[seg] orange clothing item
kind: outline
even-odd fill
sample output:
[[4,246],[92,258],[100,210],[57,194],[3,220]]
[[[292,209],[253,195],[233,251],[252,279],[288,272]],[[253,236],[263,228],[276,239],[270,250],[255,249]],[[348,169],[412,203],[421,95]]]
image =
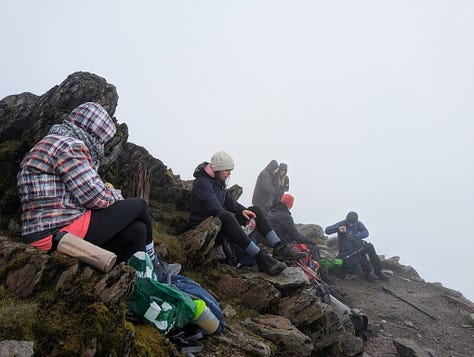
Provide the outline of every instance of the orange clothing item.
[[[59,230],[63,232],[68,232],[73,234],[80,238],[84,239],[84,238],[87,233],[89,227],[91,216],[91,210],[88,211],[68,225]],[[41,250],[45,251],[49,251],[52,247],[52,243],[53,235],[49,235],[49,236],[34,242],[31,245]]]

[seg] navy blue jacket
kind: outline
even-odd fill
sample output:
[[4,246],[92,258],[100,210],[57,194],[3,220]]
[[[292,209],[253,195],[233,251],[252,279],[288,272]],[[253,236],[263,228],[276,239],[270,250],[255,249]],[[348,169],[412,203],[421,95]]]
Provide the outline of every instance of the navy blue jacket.
[[[364,224],[360,220],[351,226],[349,224],[345,219],[331,226],[326,227],[325,233],[329,235],[337,232],[338,235],[339,251],[338,257],[343,258],[348,255],[352,253],[363,246],[364,242],[361,240],[368,237],[369,233],[367,229]],[[341,226],[346,226],[346,232],[344,233],[338,230]]]
[[191,198],[190,218],[188,224],[189,229],[194,228],[209,216],[216,216],[225,210],[227,210],[233,213],[240,213],[246,208],[235,200],[226,188],[225,185],[221,185],[217,180],[209,175],[205,170],[205,167],[209,164],[206,162],[202,162],[195,170],[193,175],[195,178],[192,189]]

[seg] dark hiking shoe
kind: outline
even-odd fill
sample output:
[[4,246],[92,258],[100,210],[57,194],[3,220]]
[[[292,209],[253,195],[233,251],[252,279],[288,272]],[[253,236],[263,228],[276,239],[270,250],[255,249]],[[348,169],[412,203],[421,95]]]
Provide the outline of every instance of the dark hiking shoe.
[[181,265],[178,263],[169,264],[155,256],[152,262],[155,274],[160,282],[167,282],[169,285],[171,282],[171,275],[173,275],[178,274],[181,270]]
[[297,252],[293,250],[286,245],[279,243],[273,249],[273,254],[272,254],[275,259],[286,261],[297,260],[303,258],[305,258],[307,253],[305,252]]
[[270,275],[277,275],[287,267],[285,263],[281,262],[278,260],[267,254],[264,250],[260,250],[254,257],[256,261],[259,271],[264,272]]
[[377,276],[372,272],[367,272],[369,273],[365,273],[364,277],[366,281],[373,282],[375,282],[377,280]]
[[343,275],[342,274],[342,279],[347,280],[353,280],[357,279],[358,275],[356,274],[352,274],[348,273]]
[[327,269],[321,269],[321,266],[319,271],[320,275],[320,278],[326,283],[330,285],[335,285],[337,282],[335,277],[331,276],[333,274],[331,274],[325,270]]
[[389,281],[389,277],[384,272],[380,271],[376,271],[375,274],[376,275],[382,280],[385,281]]

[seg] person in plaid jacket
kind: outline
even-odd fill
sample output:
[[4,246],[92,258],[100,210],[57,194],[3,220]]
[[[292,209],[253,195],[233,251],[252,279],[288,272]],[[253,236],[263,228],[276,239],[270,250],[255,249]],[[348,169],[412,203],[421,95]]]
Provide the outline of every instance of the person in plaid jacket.
[[121,192],[108,183],[104,183],[98,173],[99,163],[104,155],[104,145],[114,137],[116,130],[114,121],[100,104],[92,102],[86,102],[73,109],[71,113],[65,116],[62,123],[52,126],[48,134],[35,145],[21,162],[17,180],[22,210],[22,237],[25,242],[45,251],[54,250],[54,235],[60,231],[68,232],[117,254],[117,262],[126,261],[137,251],[147,251],[158,273],[167,265],[154,254],[151,217],[145,200],[138,198],[123,199]]

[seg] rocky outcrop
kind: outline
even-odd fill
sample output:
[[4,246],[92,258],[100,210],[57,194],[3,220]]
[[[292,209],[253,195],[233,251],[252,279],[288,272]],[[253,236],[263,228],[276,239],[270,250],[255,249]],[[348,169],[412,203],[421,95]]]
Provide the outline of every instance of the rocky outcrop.
[[[90,73],[78,72],[71,75],[62,83],[40,96],[29,93],[25,93],[9,96],[0,101],[0,170],[2,174],[0,180],[0,202],[1,226],[2,230],[13,232],[12,236],[19,236],[18,215],[20,211],[18,196],[16,189],[16,175],[20,161],[35,143],[47,133],[52,125],[61,122],[64,115],[83,102],[94,101],[104,106],[113,117],[118,101],[118,95],[115,87],[99,76]],[[128,127],[124,124],[118,126],[118,133],[106,148],[106,156],[102,164],[102,172],[108,170],[119,154],[128,138]]]
[[[88,101],[100,102],[113,116],[118,100],[117,89],[102,78],[91,73],[77,72],[41,96],[25,93],[10,96],[0,100],[0,230],[8,236],[0,239],[0,351],[25,351],[26,356],[34,350],[35,355],[178,355],[174,346],[152,327],[130,322],[125,319],[125,303],[133,287],[134,272],[125,265],[119,265],[107,274],[103,274],[71,258],[56,254],[46,254],[20,243],[19,221],[20,209],[16,187],[16,174],[21,159],[36,141],[46,134],[52,124],[59,123],[64,115],[79,104]],[[357,356],[364,351],[364,341],[355,334],[354,327],[348,315],[339,313],[316,297],[304,272],[298,267],[289,267],[278,276],[269,276],[249,268],[238,269],[219,263],[219,252],[213,247],[221,222],[211,217],[194,230],[186,231],[191,183],[182,180],[144,148],[128,142],[127,124],[117,124],[118,134],[106,148],[107,156],[101,164],[101,176],[121,189],[126,197],[138,196],[147,200],[153,217],[159,224],[155,239],[164,248],[161,254],[183,264],[183,273],[196,279],[219,299],[226,315],[226,327],[222,335],[212,336],[213,342],[206,345],[203,355],[308,356]],[[326,237],[320,225],[298,225],[300,231],[318,244],[323,257],[333,259],[337,251],[337,239]],[[386,260],[382,257],[383,267],[400,276],[398,284],[425,284],[412,267],[400,265],[398,256]],[[446,302],[459,308],[473,307],[460,295],[446,290]],[[374,286],[364,286],[359,293],[362,302],[369,295],[369,304],[376,305]],[[397,350],[417,349],[408,341],[396,340]],[[360,281],[347,281],[343,286],[354,289],[359,288]],[[232,195],[239,198],[243,189],[236,185],[231,188]],[[338,287],[334,290],[346,297],[345,292]],[[466,314],[465,326],[472,326]],[[435,291],[437,287],[426,285]]]
[[[87,350],[90,355],[104,351],[113,351],[119,355],[129,355],[134,332],[123,319],[120,305],[131,295],[135,274],[133,269],[123,264],[117,265],[107,274],[103,275],[76,260],[57,253],[50,255],[22,243],[14,242],[4,237],[0,239],[0,282],[9,295],[20,298],[15,304],[9,307],[13,320],[11,324],[16,325],[18,338],[32,337],[35,343],[35,350],[41,354],[55,355],[63,351],[82,353]],[[24,313],[28,317],[28,311],[21,312],[21,305],[29,306],[30,317],[32,321],[15,320]],[[4,316],[6,306],[0,307],[0,316]],[[68,346],[74,341],[75,346]],[[10,298],[3,296],[4,301]]]
[[[276,276],[271,276],[261,272],[238,269],[228,266],[221,266],[217,286],[220,298],[232,300],[238,297],[238,303],[241,308],[258,311],[264,315],[254,318],[248,318],[238,323],[241,329],[248,329],[248,334],[253,333],[271,342],[277,356],[310,356],[312,352],[321,353],[339,353],[343,355],[354,355],[363,351],[363,344],[361,338],[355,336],[353,328],[350,321],[345,321],[346,317],[341,316],[328,305],[323,304],[310,288],[311,284],[304,272],[298,267],[287,267],[283,272]],[[193,261],[199,261],[200,269],[209,270],[215,268],[217,259],[214,243],[218,230],[218,219],[210,218],[201,223],[198,227],[183,234],[180,238],[183,247]],[[229,339],[223,338],[222,341],[231,343]]]

